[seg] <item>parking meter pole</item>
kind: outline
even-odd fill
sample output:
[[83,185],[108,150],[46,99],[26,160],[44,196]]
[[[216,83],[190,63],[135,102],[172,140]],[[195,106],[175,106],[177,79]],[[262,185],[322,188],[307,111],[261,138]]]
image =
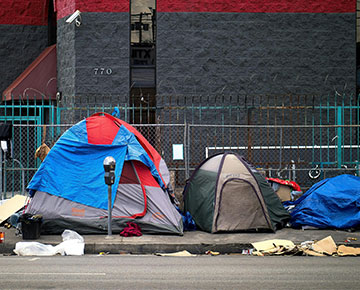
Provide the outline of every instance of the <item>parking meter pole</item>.
[[111,189],[111,185],[108,185],[108,236],[111,236],[112,234],[112,228],[111,224],[112,220],[112,215],[111,198],[112,194]]
[[111,227],[112,219],[112,191],[111,186],[114,184],[115,180],[115,167],[116,163],[113,157],[109,156],[104,159],[104,160],[103,164],[105,173],[105,182],[108,186],[108,234],[106,238],[112,238],[112,225]]

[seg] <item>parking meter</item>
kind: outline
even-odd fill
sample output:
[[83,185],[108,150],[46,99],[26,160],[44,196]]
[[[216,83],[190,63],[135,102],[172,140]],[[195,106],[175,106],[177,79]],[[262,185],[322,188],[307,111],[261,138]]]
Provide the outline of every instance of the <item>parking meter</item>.
[[112,207],[111,209],[112,193],[111,187],[114,183],[115,181],[115,170],[116,162],[114,158],[110,156],[109,156],[104,159],[103,163],[105,174],[104,179],[105,177],[105,182],[108,186],[108,234],[107,238],[111,238],[112,232],[111,224],[112,216]]
[[110,156],[109,156],[105,158],[103,164],[105,172],[105,183],[108,185],[113,185],[115,181],[115,169],[116,163],[114,158]]

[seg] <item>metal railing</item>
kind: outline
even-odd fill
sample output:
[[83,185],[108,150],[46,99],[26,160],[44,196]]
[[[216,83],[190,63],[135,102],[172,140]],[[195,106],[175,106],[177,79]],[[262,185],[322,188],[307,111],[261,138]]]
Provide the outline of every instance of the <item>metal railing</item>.
[[[51,148],[62,134],[75,123],[66,118],[65,112],[70,112],[82,119],[96,112],[116,113],[120,118],[128,122],[137,121],[136,127],[163,157],[172,173],[175,187],[182,188],[194,169],[207,157],[222,151],[234,151],[245,157],[268,176],[293,179],[306,189],[321,179],[344,173],[360,175],[360,110],[359,97],[335,95],[331,97],[299,96],[259,96],[251,98],[246,96],[230,97],[189,97],[159,96],[155,106],[146,101],[146,96],[139,106],[115,103],[86,103],[65,105],[52,101],[37,101],[25,100],[0,103],[0,122],[9,122],[13,123],[12,146],[6,157],[0,149],[3,155],[0,191],[0,200],[18,193],[25,194],[25,188],[42,162],[34,156],[36,150],[43,142]],[[183,158],[174,158],[173,145],[183,146]],[[145,124],[150,120],[156,120],[156,124]]]

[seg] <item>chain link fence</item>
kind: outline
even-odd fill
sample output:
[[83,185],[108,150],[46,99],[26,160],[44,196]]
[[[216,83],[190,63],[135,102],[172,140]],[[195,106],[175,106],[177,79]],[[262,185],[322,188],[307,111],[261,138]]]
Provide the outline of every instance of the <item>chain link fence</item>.
[[[275,177],[294,180],[305,190],[322,179],[344,173],[360,176],[360,125],[318,125],[310,126],[304,125],[282,126],[236,125],[154,124],[135,124],[134,126],[162,156],[167,164],[171,173],[172,181],[176,189],[181,190],[194,169],[206,158],[219,152],[231,151],[243,156],[251,163],[269,177]],[[0,199],[4,199],[17,194],[24,194],[27,185],[41,163],[41,159],[34,156],[36,151],[43,143],[51,148],[65,131],[72,126],[71,124],[55,125],[14,125],[11,146],[6,154],[2,152],[2,170],[0,182],[1,194]],[[174,153],[174,146],[181,146],[180,155]]]
[[360,175],[360,168],[359,125],[327,126],[295,126],[267,126],[231,125],[227,126],[211,125],[189,125],[188,144],[188,160],[190,171],[204,159],[214,154],[226,151],[231,151],[243,156],[251,163],[269,177],[295,180],[305,190],[322,179],[344,173]]

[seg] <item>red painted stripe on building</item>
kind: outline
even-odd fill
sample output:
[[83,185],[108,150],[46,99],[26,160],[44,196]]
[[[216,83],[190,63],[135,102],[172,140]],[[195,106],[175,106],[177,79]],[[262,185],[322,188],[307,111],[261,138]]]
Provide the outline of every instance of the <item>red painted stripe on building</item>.
[[356,0],[243,0],[197,0],[193,1],[181,0],[157,0],[157,12],[223,12],[246,13],[339,13],[356,12]]
[[57,19],[60,19],[69,15],[70,15],[77,10],[79,10],[82,12],[130,12],[130,5],[129,0],[56,0]]
[[0,0],[0,24],[37,25],[47,25],[48,17],[48,0],[20,0],[16,1],[12,0]]
[[48,13],[49,1],[54,1],[54,9],[57,13],[57,18],[60,19],[66,16],[70,15],[78,9],[82,12],[130,12],[130,7],[129,0],[15,0],[0,0],[0,24],[29,25],[47,25],[48,21]]

